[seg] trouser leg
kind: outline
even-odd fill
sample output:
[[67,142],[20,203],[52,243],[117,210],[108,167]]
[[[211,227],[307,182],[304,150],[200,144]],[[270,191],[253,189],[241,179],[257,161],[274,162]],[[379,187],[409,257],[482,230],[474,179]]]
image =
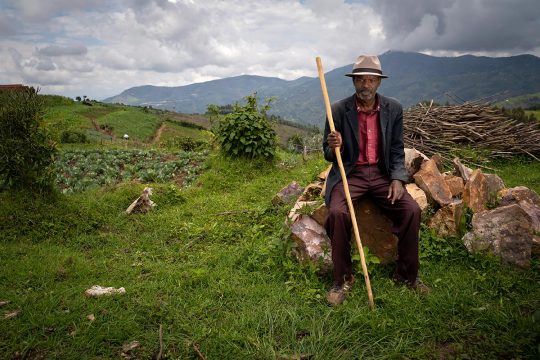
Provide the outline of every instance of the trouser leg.
[[[332,190],[331,199],[328,209],[329,211],[325,226],[328,235],[331,241],[334,283],[342,284],[345,276],[352,274],[351,245],[351,226],[352,228],[351,218],[346,199],[342,182],[338,182]],[[367,188],[364,180],[353,172],[348,178],[349,192],[353,201],[363,195]]]
[[419,232],[421,216],[421,210],[415,200],[405,191],[403,197],[392,204],[387,198],[390,181],[386,176],[380,174],[380,177],[372,178],[370,189],[370,194],[377,204],[390,219],[393,222],[392,231],[398,238],[398,257],[396,271],[395,275],[401,280],[414,283],[418,274],[419,264]]

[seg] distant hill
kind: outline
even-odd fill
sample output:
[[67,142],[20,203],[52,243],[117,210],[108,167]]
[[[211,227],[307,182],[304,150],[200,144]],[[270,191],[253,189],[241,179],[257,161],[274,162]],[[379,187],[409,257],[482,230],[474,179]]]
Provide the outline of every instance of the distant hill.
[[[396,98],[407,108],[423,100],[432,100],[441,103],[487,98],[497,100],[540,92],[540,58],[532,55],[523,55],[499,58],[481,57],[469,55],[457,57],[435,57],[417,53],[388,51],[380,56],[383,70],[390,78],[383,81],[380,90],[382,94]],[[294,122],[322,126],[324,119],[324,107],[318,78],[304,77],[290,81],[276,78],[248,75],[234,77],[177,87],[141,86],[128,89],[118,95],[104,100],[132,105],[147,105],[187,113],[205,113],[208,104],[224,105],[240,101],[245,96],[256,92],[261,97],[275,96],[277,100],[273,103],[272,113]],[[354,93],[350,78],[343,76],[353,68],[351,64],[326,72],[326,80],[331,102]]]

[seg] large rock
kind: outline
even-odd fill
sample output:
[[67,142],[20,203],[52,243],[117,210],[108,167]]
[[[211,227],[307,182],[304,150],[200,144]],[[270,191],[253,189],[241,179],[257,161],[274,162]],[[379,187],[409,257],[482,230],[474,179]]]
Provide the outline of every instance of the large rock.
[[324,226],[325,223],[328,216],[328,209],[324,203],[321,204],[321,205],[314,209],[313,214],[312,212],[311,217],[321,225]]
[[480,169],[474,170],[469,179],[465,185],[463,193],[463,201],[464,205],[471,209],[475,213],[487,209],[488,200],[489,198],[487,181]]
[[420,207],[420,208],[423,212],[428,206],[428,202],[427,197],[424,191],[417,186],[416,184],[412,183],[408,184],[406,184],[405,188],[406,190],[412,197],[417,203]]
[[301,201],[310,201],[315,200],[319,198],[323,187],[323,183],[321,182],[316,182],[308,185],[300,196],[299,199]]
[[531,253],[531,257],[538,258],[540,258],[540,236],[534,235],[533,234]]
[[304,188],[299,185],[295,180],[288,185],[280,190],[272,199],[272,204],[276,206],[284,204],[291,203],[296,200],[299,195],[303,193]]
[[489,204],[495,204],[497,201],[497,194],[506,187],[502,179],[498,176],[494,174],[484,174],[485,178],[486,178],[487,184],[488,200]]
[[423,162],[429,160],[429,158],[417,150],[413,148],[405,148],[405,167],[409,177],[409,181],[413,181],[413,177],[415,173],[419,171]]
[[533,231],[530,217],[519,205],[514,204],[497,208],[493,210],[478,212],[473,215],[472,224],[472,231],[466,234],[463,238],[464,244],[470,253],[485,252],[492,253],[500,257],[505,263],[522,268],[529,268],[530,262],[532,245]]
[[456,172],[459,176],[463,178],[464,181],[467,182],[472,174],[473,170],[467,167],[460,162],[459,158],[455,158],[453,161],[454,167]]
[[309,216],[300,215],[291,227],[291,236],[297,245],[295,251],[298,258],[301,262],[312,262],[323,272],[327,272],[332,269],[331,250],[330,241],[324,228]]
[[461,221],[463,213],[463,204],[461,200],[459,200],[439,209],[428,222],[428,226],[436,231],[438,235],[444,237],[455,236],[459,234]]
[[433,205],[437,204],[442,207],[451,203],[452,201],[452,194],[441,173],[438,168],[436,161],[432,158],[422,164],[421,168],[414,176],[416,184],[425,192],[429,202]]
[[500,201],[500,205],[503,206],[511,204],[516,204],[522,201],[526,201],[530,203],[535,204],[540,206],[540,197],[537,193],[530,189],[524,186],[517,186],[517,187],[506,189],[501,190],[499,193]]
[[448,186],[451,192],[453,198],[454,197],[460,197],[462,194],[464,190],[464,182],[462,178],[458,176],[452,175],[444,175],[444,179]]
[[[397,257],[397,247],[398,239],[391,231],[392,222],[383,214],[379,207],[377,207],[369,197],[364,197],[354,203],[354,207],[362,245],[368,247],[371,253],[376,255],[383,264],[395,261]],[[352,231],[352,240],[355,244],[354,231]]]
[[538,232],[540,235],[540,206],[537,205],[529,202],[525,200],[518,201],[518,205],[528,214],[531,219],[531,223],[534,231]]

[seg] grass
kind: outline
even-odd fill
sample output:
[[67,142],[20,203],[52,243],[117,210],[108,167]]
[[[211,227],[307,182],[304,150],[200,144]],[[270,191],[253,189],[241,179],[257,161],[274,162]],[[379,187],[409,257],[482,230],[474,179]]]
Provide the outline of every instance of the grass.
[[115,137],[120,138],[125,134],[129,135],[130,139],[142,141],[149,141],[161,123],[160,117],[152,113],[146,113],[142,110],[137,108],[128,108],[126,107],[106,115],[100,118],[99,123],[101,125],[108,125],[112,127]]
[[540,122],[540,110],[526,110],[525,112],[528,117],[531,114],[533,114],[538,122],[539,120]]
[[540,194],[540,161],[537,161],[530,158],[523,157],[519,158],[515,158],[509,161],[496,161],[489,166],[499,170],[495,173],[500,176],[504,180],[506,187],[512,187],[524,185]]
[[[48,198],[22,193],[2,193],[0,213],[0,300],[11,301],[0,308],[0,314],[20,309],[19,315],[7,320],[0,319],[0,358],[119,358],[124,344],[137,340],[141,344],[128,355],[137,358],[153,358],[159,351],[159,325],[163,326],[164,357],[198,360],[197,349],[208,359],[288,359],[311,355],[313,359],[389,358],[426,359],[455,358],[465,359],[538,358],[540,266],[536,260],[530,270],[520,271],[505,267],[494,260],[469,256],[458,241],[449,241],[450,255],[437,258],[435,249],[430,246],[430,256],[422,258],[421,271],[423,278],[435,288],[432,296],[425,298],[390,283],[390,266],[372,265],[370,271],[377,307],[374,312],[368,309],[364,286],[359,282],[344,305],[334,308],[328,307],[323,297],[331,279],[299,264],[289,254],[292,246],[283,223],[289,208],[272,206],[270,200],[279,189],[294,179],[304,185],[312,181],[326,165],[322,158],[313,158],[305,164],[299,156],[282,153],[275,163],[228,160],[213,154],[208,160],[208,169],[191,188],[181,189],[169,183],[153,184],[156,208],[148,214],[128,216],[122,213],[147,184],[127,183],[77,194]],[[83,296],[84,290],[95,284],[126,288],[126,295],[93,299]],[[95,321],[87,320],[92,313]]]

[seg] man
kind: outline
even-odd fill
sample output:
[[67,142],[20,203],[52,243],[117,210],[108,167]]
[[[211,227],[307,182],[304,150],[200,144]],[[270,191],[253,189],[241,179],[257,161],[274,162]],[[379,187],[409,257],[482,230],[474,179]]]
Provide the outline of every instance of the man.
[[431,290],[417,278],[419,265],[418,250],[418,240],[421,210],[418,205],[406,191],[403,184],[407,181],[407,173],[404,165],[403,116],[402,106],[395,100],[376,93],[382,78],[388,78],[383,74],[378,56],[363,55],[358,57],[351,73],[345,75],[352,78],[356,94],[332,104],[332,114],[336,131],[330,133],[328,121],[326,123],[323,145],[325,159],[333,163],[332,167],[327,179],[325,201],[330,213],[324,226],[331,240],[334,284],[327,294],[327,301],[333,305],[341,304],[354,281],[350,250],[352,223],[334,151],[339,148],[347,176],[352,201],[363,196],[370,196],[373,200],[393,222],[392,232],[398,236],[398,258],[393,280],[397,283],[406,285],[425,294]]

